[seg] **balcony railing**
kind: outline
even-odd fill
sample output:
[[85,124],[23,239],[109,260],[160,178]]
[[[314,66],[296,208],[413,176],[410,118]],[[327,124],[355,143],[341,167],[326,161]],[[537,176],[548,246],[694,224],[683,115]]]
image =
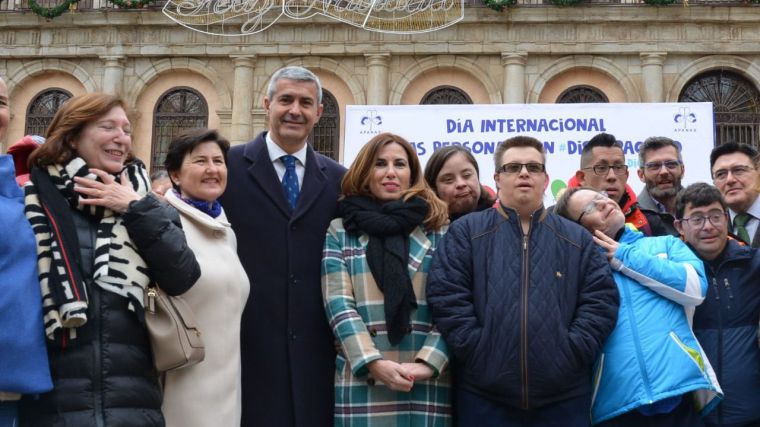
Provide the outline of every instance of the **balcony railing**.
[[[81,11],[103,9],[120,9],[108,0],[81,0],[71,7]],[[688,0],[688,6],[742,6],[753,5],[748,0]],[[0,0],[0,12],[18,12],[31,11],[29,4],[29,0]],[[630,6],[645,5],[644,0],[584,0],[579,4],[596,5],[618,5]],[[551,0],[517,0],[516,7],[538,7],[553,6]],[[167,0],[154,0],[142,8],[145,9],[161,9]],[[53,7],[59,4],[62,0],[37,0],[38,4],[43,7]],[[473,7],[485,7],[483,0],[465,0],[466,6]],[[676,3],[670,7],[678,6],[682,5],[681,0],[676,0]],[[134,9],[121,9],[124,10],[136,10]]]

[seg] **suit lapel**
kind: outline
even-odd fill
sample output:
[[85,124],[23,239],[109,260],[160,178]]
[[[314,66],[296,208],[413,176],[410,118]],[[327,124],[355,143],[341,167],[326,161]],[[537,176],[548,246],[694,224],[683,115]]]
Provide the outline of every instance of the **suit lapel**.
[[[324,170],[324,166],[320,163],[320,159],[316,156],[311,146],[307,146],[306,164],[302,186],[292,220],[296,220],[305,214],[316,201],[326,185],[327,179]],[[282,198],[285,200],[283,194]]]
[[409,255],[408,266],[410,278],[416,274],[423,262],[425,256],[431,246],[431,242],[424,233],[421,227],[417,226],[410,235],[409,244]]
[[248,172],[254,181],[259,185],[262,190],[283,213],[287,216],[292,215],[276,172],[269,156],[264,136],[266,134],[262,134],[254,142],[246,147],[244,156],[251,162]]

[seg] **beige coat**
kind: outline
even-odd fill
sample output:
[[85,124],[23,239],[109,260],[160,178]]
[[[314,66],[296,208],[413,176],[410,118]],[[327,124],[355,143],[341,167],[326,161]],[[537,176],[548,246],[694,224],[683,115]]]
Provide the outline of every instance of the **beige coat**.
[[214,219],[182,201],[169,190],[166,195],[167,201],[179,211],[189,247],[193,250],[201,268],[201,276],[194,286],[182,296],[191,306],[201,331],[205,345],[205,360],[199,364],[167,373],[164,392],[163,410],[167,427],[204,427],[211,426],[226,427],[239,426],[241,415],[241,385],[240,330],[241,316],[249,294],[250,287],[249,280],[238,258],[236,237],[229,224],[224,213]]

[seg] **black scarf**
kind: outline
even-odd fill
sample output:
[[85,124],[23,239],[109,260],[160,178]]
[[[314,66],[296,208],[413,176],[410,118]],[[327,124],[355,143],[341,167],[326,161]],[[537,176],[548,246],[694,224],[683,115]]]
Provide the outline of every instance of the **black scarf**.
[[390,343],[395,346],[402,340],[410,324],[411,311],[417,307],[416,299],[408,271],[409,244],[408,235],[418,226],[422,224],[428,212],[428,205],[422,198],[413,197],[406,201],[400,200],[382,203],[364,196],[351,196],[340,201],[340,215],[343,219],[345,230],[356,234],[365,233],[370,236],[366,256],[371,274],[384,296],[384,310]]

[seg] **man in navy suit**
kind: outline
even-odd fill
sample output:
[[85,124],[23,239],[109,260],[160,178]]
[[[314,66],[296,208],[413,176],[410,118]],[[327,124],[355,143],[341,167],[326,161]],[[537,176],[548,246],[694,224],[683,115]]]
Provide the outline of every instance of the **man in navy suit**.
[[316,152],[307,143],[307,138],[323,112],[321,82],[311,71],[300,67],[287,67],[277,71],[271,78],[263,104],[270,127],[250,142],[230,148],[228,159],[228,187],[221,201],[238,239],[238,253],[251,282],[251,293],[243,314],[241,330],[242,374],[242,426],[278,427],[333,426],[334,397],[333,383],[335,354],[334,340],[323,309],[320,282],[320,264],[326,229],[336,215],[340,184],[345,168],[334,161]]

